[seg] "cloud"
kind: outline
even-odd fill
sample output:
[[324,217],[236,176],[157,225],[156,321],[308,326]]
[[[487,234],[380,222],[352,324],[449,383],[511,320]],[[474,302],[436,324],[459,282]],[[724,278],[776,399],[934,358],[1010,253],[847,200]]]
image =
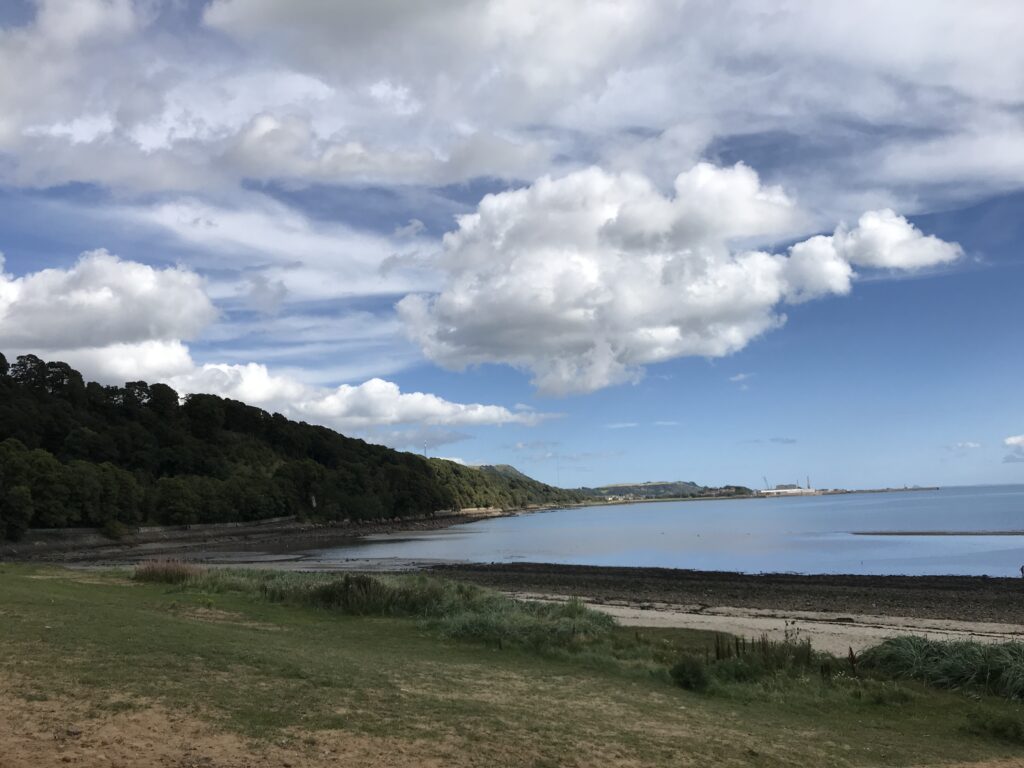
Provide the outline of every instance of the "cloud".
[[[434,3],[217,0],[204,4],[114,0],[39,0],[29,23],[0,29],[0,150],[7,154],[0,179],[44,187],[79,180],[130,190],[226,191],[250,179],[284,179],[293,184],[332,183],[444,184],[485,176],[525,180],[589,163],[644,173],[662,183],[665,171],[713,155],[717,140],[788,133],[824,151],[788,153],[789,164],[812,166],[788,180],[824,194],[815,209],[837,211],[849,197],[900,188],[907,200],[958,194],[968,182],[974,193],[1015,186],[1024,163],[1024,133],[1018,115],[1024,84],[1024,54],[1017,43],[1024,31],[1024,11],[1010,4],[906,3],[895,9],[878,0],[841,6],[728,0],[722,2],[545,0],[440,0]],[[851,153],[850,134],[862,139]]]
[[423,232],[426,228],[424,223],[420,219],[412,218],[404,225],[395,228],[393,235],[399,238],[414,237]]
[[925,236],[904,218],[887,209],[863,214],[854,230],[841,227],[832,238],[832,244],[840,258],[856,266],[911,270],[951,263],[964,254],[958,244],[946,242],[933,236]]
[[310,119],[296,115],[276,116],[264,113],[256,116],[231,137],[220,159],[229,176],[250,179],[337,183],[421,183],[442,184],[456,182],[477,176],[514,177],[526,174],[532,176],[541,171],[549,161],[550,148],[535,140],[525,139],[513,140],[484,131],[449,138],[444,155],[425,146],[385,145],[355,138],[340,131],[325,137],[319,133]]
[[639,379],[645,365],[685,356],[722,357],[744,348],[751,340],[785,323],[782,305],[851,291],[854,264],[872,268],[915,269],[947,263],[961,255],[960,247],[925,235],[890,210],[865,213],[853,229],[840,225],[832,235],[814,237],[791,246],[787,256],[754,249],[746,244],[784,238],[798,232],[805,220],[793,201],[778,187],[762,185],[755,171],[741,164],[724,169],[703,162],[676,177],[673,196],[664,196],[647,178],[634,174],[613,174],[594,167],[558,178],[544,177],[529,187],[484,197],[475,213],[459,217],[457,230],[446,234],[437,267],[446,277],[439,295],[410,295],[396,305],[409,333],[430,359],[454,370],[479,363],[506,363],[532,372],[534,385],[550,395],[586,392]]
[[737,383],[745,381],[751,378],[754,375],[750,373],[739,373],[729,377],[729,381]]
[[274,375],[263,365],[252,363],[244,365],[207,364],[170,378],[167,382],[182,393],[209,392],[281,412],[291,417],[328,425],[344,430],[358,430],[397,425],[418,424],[432,426],[469,426],[515,424],[534,425],[548,417],[543,414],[514,412],[502,406],[454,403],[432,394],[417,392],[403,393],[395,383],[375,378],[358,385],[341,385],[334,388],[312,387],[290,377]]
[[600,88],[606,75],[644,44],[647,31],[656,31],[662,4],[643,0],[625,5],[616,2],[575,0],[555,5],[538,0],[488,0],[473,3],[445,0],[424,6],[418,4],[358,2],[335,5],[309,0],[298,0],[286,7],[273,0],[219,0],[208,7],[204,17],[206,24],[256,51],[268,51],[299,68],[357,80],[378,104],[396,106],[399,114],[434,109],[443,98],[464,117],[475,113],[468,100],[480,100],[480,107],[509,117],[518,105],[530,118],[559,105],[559,99],[573,92]]
[[794,445],[799,442],[797,439],[789,437],[771,437],[766,439],[757,438],[753,439],[747,439],[740,442],[747,444],[759,444],[770,443],[780,445]]
[[[310,385],[291,375],[274,374],[262,363],[196,365],[184,340],[197,336],[218,317],[198,275],[183,268],[158,269],[118,258],[103,250],[84,252],[75,264],[66,269],[47,269],[19,277],[0,272],[0,347],[15,354],[30,352],[69,362],[91,378],[118,383],[128,380],[164,380],[183,393],[209,392],[278,411],[288,415],[350,431],[409,425],[427,428],[510,424],[533,425],[551,417],[533,410],[475,403],[458,403],[424,392],[402,392],[396,384],[376,377],[357,385],[344,384],[332,388]],[[256,282],[253,287],[276,293],[274,286]],[[349,318],[349,325],[367,324],[362,318]]]
[[163,381],[175,376],[187,374],[195,367],[188,347],[179,340],[162,341],[152,340],[128,344],[116,343],[101,347],[82,347],[71,349],[57,349],[43,353],[47,359],[65,361],[84,374],[87,379],[118,384],[128,381]]
[[952,451],[967,451],[979,449],[982,447],[980,443],[972,441],[960,441],[952,444],[946,447]]
[[282,300],[323,299],[357,295],[394,294],[433,287],[438,281],[415,260],[420,243],[408,237],[401,242],[334,223],[316,221],[289,207],[251,194],[232,206],[215,205],[196,198],[184,198],[148,206],[124,207],[117,212],[124,221],[156,227],[168,233],[194,253],[200,254],[206,268],[235,269],[260,265],[262,278]]
[[248,289],[245,295],[245,303],[253,309],[265,315],[272,315],[277,313],[287,295],[287,289],[282,281],[278,280],[272,281],[264,275],[259,274],[248,277]]
[[1024,435],[1006,437],[1003,444],[1010,449],[1008,454],[1003,459],[1003,463],[1020,463],[1024,462]]
[[387,446],[399,450],[406,450],[419,453],[426,449],[428,455],[440,447],[471,439],[472,435],[462,431],[435,426],[413,426],[406,428],[383,427],[362,429],[359,433],[362,437],[370,442]]
[[424,392],[402,392],[396,384],[375,377],[360,384],[329,387],[310,385],[290,375],[273,373],[263,364],[195,364],[187,345],[175,340],[57,350],[45,355],[48,359],[65,361],[82,371],[86,378],[111,383],[138,380],[166,382],[181,394],[208,393],[234,399],[297,419],[328,426],[347,433],[355,432],[375,442],[399,447],[420,449],[425,441],[431,448],[469,438],[467,434],[449,428],[513,424],[533,426],[554,416],[548,413],[516,411],[495,405],[457,403]]
[[605,427],[609,429],[625,429],[634,428],[640,425],[636,422],[616,422],[606,424]]
[[130,345],[143,342],[166,341],[192,338],[216,318],[217,312],[204,291],[202,281],[194,272],[179,268],[158,269],[132,261],[124,261],[104,250],[84,252],[74,265],[66,269],[50,268],[19,277],[0,272],[0,346],[9,349],[37,351],[106,347],[113,344]]

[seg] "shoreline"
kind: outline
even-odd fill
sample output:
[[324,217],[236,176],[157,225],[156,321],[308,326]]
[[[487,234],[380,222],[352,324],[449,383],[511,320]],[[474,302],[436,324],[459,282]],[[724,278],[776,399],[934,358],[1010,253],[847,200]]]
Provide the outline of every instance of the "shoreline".
[[939,576],[748,573],[635,566],[595,566],[516,562],[495,563],[353,558],[330,560],[309,551],[347,545],[367,536],[435,531],[496,517],[508,517],[564,509],[560,507],[523,510],[478,509],[422,518],[326,525],[283,519],[246,525],[222,525],[143,529],[116,543],[92,531],[43,532],[19,545],[0,545],[0,559],[55,564],[78,568],[123,568],[148,559],[181,559],[214,567],[263,568],[300,571],[371,572],[421,572],[491,588],[520,598],[562,600],[576,597],[630,625],[692,628],[751,636],[781,637],[797,628],[819,646],[842,645],[858,648],[895,634],[921,634],[939,639],[972,638],[990,642],[1024,640],[1024,578],[951,575]]
[[427,572],[508,592],[543,594],[552,597],[578,596],[593,603],[617,603],[644,609],[659,605],[691,608],[699,614],[718,609],[745,610],[771,610],[790,614],[807,611],[832,616],[888,616],[924,620],[949,620],[1020,625],[1024,633],[1024,578],[969,576],[899,576],[762,574],[637,567],[584,566],[531,563],[480,564],[448,563],[427,567]]
[[341,521],[325,523],[301,521],[296,518],[278,518],[248,523],[202,524],[186,526],[143,526],[117,539],[106,536],[96,529],[71,529],[33,530],[20,542],[0,542],[0,561],[87,563],[99,561],[122,563],[158,556],[183,556],[206,550],[235,549],[240,552],[262,547],[272,550],[292,550],[353,541],[369,535],[438,530],[491,518],[506,517],[564,508],[553,507],[507,510],[481,508],[428,516],[366,521]]

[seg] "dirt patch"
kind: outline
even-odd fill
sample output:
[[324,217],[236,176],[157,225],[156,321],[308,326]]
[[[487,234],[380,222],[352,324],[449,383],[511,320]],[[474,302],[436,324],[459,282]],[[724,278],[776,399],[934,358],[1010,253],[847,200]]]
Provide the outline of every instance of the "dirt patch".
[[108,709],[86,706],[81,697],[64,696],[39,700],[7,679],[0,682],[0,763],[5,768],[35,768],[64,765],[110,768],[247,768],[351,765],[402,768],[409,766],[467,766],[456,749],[443,741],[409,740],[366,736],[338,731],[324,731],[313,734],[297,732],[275,743],[247,739],[233,732],[222,730],[195,716],[148,703],[107,702]]
[[25,578],[37,580],[49,580],[64,581],[81,584],[100,585],[133,586],[137,586],[137,583],[128,578],[106,575],[91,574],[85,571],[78,571],[70,573],[38,574],[29,575]]
[[176,614],[185,618],[209,623],[228,624],[264,631],[284,631],[283,627],[269,623],[253,621],[249,619],[242,614],[208,607],[192,607],[184,609],[177,610]]

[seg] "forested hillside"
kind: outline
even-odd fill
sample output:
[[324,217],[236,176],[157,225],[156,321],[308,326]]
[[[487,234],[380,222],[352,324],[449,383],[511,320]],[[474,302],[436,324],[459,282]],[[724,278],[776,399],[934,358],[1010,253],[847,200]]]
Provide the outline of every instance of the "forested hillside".
[[428,514],[441,510],[494,506],[507,508],[546,503],[570,503],[583,499],[581,494],[551,487],[522,476],[512,476],[401,452],[344,436],[325,427],[296,422],[235,401],[201,393],[183,398],[167,385],[130,382],[118,387],[89,382],[67,364],[22,355],[11,365],[0,353],[0,538],[18,539],[29,527],[95,526],[112,533],[140,523],[176,524],[247,521],[290,515],[326,520],[363,519]]

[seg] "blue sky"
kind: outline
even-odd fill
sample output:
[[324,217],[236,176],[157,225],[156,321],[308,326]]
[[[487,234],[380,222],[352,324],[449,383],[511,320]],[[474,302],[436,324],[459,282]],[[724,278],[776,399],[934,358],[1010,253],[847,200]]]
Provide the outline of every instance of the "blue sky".
[[166,381],[183,393],[211,391],[389,445],[476,463],[510,463],[543,480],[572,486],[652,479],[685,479],[708,484],[810,481],[820,487],[1024,482],[1024,357],[1021,353],[1024,205],[1024,12],[1006,5],[906,2],[781,7],[776,3],[655,0],[551,3],[506,0],[322,4],[313,0],[17,0],[0,7],[0,350],[68,360],[96,379]]

